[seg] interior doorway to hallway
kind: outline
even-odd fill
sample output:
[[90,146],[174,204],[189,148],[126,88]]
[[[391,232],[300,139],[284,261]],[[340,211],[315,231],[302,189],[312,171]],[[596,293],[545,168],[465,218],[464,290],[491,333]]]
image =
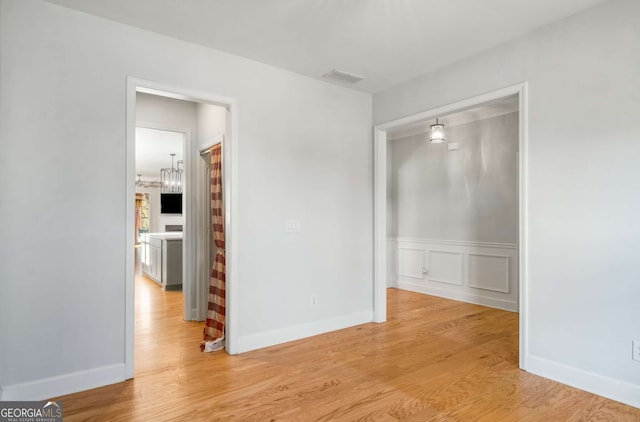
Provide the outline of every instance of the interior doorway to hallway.
[[[127,90],[127,239],[136,238],[135,182],[138,178],[135,165],[136,137],[136,128],[159,129],[184,134],[184,141],[182,169],[182,192],[168,192],[182,195],[182,265],[180,283],[183,300],[180,309],[180,319],[186,321],[202,321],[206,317],[209,262],[203,255],[207,239],[203,225],[206,221],[203,204],[208,199],[204,195],[203,181],[199,176],[203,165],[198,153],[201,149],[225,139],[224,149],[225,213],[227,232],[227,308],[226,335],[227,351],[234,355],[235,326],[237,322],[235,315],[235,236],[236,228],[232,210],[236,195],[235,187],[232,182],[235,170],[234,161],[236,117],[236,100],[181,88],[133,78],[128,78]],[[125,362],[126,378],[132,378],[134,373],[135,321],[137,297],[136,278],[135,243],[129,239],[126,253]],[[162,224],[158,227],[166,238],[178,236],[168,226],[180,227],[180,224]],[[179,201],[173,201],[173,205],[161,200],[160,209],[179,205]],[[167,116],[158,105],[175,108]],[[162,288],[163,273],[162,264],[157,274]],[[198,336],[192,340],[196,350],[202,337]],[[189,103],[180,111],[175,113],[177,105],[183,103]],[[161,249],[160,256],[168,263],[168,258]],[[171,308],[172,313],[176,311],[174,297]]]
[[194,305],[189,304],[190,297],[182,292],[192,290],[191,280],[184,277],[190,262],[184,253],[183,240],[183,230],[188,215],[185,211],[186,194],[186,181],[184,167],[186,144],[191,142],[190,119],[180,119],[175,116],[189,116],[191,111],[195,111],[195,104],[146,94],[138,93],[136,97],[135,160],[136,179],[135,183],[136,207],[135,221],[136,231],[135,292],[135,351],[144,364],[136,367],[137,375],[156,369],[154,365],[159,364],[152,358],[158,353],[152,349],[157,343],[157,335],[179,335],[192,324],[184,311]]

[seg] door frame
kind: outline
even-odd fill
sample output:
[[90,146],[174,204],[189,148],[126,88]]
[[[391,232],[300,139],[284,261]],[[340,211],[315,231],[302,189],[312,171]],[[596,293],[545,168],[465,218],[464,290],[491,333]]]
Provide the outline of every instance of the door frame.
[[494,100],[517,94],[519,102],[519,141],[518,176],[518,250],[519,272],[519,367],[526,371],[528,351],[528,308],[527,303],[528,291],[527,262],[528,258],[527,249],[528,230],[527,207],[527,162],[528,154],[527,131],[528,122],[527,103],[527,81],[514,85],[408,116],[374,126],[374,307],[374,322],[386,322],[387,256],[387,212],[387,131],[404,125],[436,118],[441,115],[479,105]]
[[[227,311],[226,332],[226,349],[229,354],[237,354],[238,300],[237,291],[238,245],[237,206],[237,148],[238,106],[237,99],[129,76],[126,81],[126,200],[125,257],[125,302],[124,317],[125,328],[124,349],[125,379],[134,378],[135,310],[135,250],[133,242],[135,227],[135,138],[136,116],[136,93],[140,92],[193,102],[211,104],[224,107],[228,110],[225,141],[225,153],[223,157],[223,167],[224,187],[226,194],[225,208],[226,246],[226,277],[227,287],[226,307]],[[196,255],[197,235],[196,230],[197,192],[195,159],[200,154],[195,142],[189,142],[189,150],[185,150],[185,174],[186,182],[185,205],[187,216],[184,230],[186,258],[182,262],[193,262],[190,271],[182,274],[190,274],[192,286],[197,286]],[[194,339],[194,347],[198,347],[198,339]],[[191,310],[187,310],[187,315],[191,315]]]

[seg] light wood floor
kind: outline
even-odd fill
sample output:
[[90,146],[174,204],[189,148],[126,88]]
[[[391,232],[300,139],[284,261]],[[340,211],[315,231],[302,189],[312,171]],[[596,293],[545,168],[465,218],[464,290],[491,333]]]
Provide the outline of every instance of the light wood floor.
[[640,421],[639,410],[520,371],[517,366],[518,328],[517,314],[394,289],[388,291],[388,322],[384,324],[367,324],[236,356],[220,352],[206,354],[199,351],[202,324],[181,321],[181,292],[164,292],[150,280],[139,278],[136,287],[136,378],[131,381],[59,398],[63,401],[65,420],[154,421],[176,420],[195,421],[235,420],[252,421],[520,421]]

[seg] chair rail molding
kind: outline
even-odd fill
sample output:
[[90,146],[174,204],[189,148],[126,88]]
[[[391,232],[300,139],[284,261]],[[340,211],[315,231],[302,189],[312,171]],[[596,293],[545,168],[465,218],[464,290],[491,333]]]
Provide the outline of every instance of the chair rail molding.
[[469,241],[456,241],[409,238],[388,238],[387,242],[388,250],[388,277],[393,277],[389,286],[512,311],[518,311],[518,244]]

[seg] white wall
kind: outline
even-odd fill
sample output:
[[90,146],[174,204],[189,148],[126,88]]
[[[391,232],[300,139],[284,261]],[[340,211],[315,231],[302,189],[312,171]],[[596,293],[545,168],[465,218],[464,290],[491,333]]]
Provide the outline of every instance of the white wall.
[[[372,307],[372,185],[371,96],[254,62],[39,1],[3,0],[0,4],[0,127],[2,143],[0,174],[3,185],[0,202],[3,220],[12,222],[0,228],[3,241],[0,308],[0,375],[3,398],[43,398],[124,379],[125,232],[126,77],[131,76],[235,98],[238,103],[238,204],[238,251],[239,341],[250,345],[254,337],[269,331],[266,340],[283,331],[301,336],[310,334],[290,327],[312,326],[320,331],[370,318]],[[302,233],[284,234],[285,218],[301,219]],[[321,297],[315,308],[309,304],[312,293]]]
[[197,106],[197,134],[196,134],[198,149],[204,148],[220,141],[221,137],[226,134],[226,127],[227,111],[224,107],[208,104],[198,103]]
[[136,95],[136,123],[143,123],[159,125],[174,129],[188,129],[192,131],[192,136],[197,137],[198,116],[197,111],[199,104],[189,101],[181,100],[138,92]]
[[635,405],[640,407],[640,363],[631,360],[631,340],[640,336],[640,285],[638,281],[640,240],[640,168],[637,163],[640,152],[640,53],[640,1],[622,0],[608,2],[518,39],[374,95],[374,122],[379,123],[427,110],[524,81],[528,81],[528,192],[527,196],[528,234],[526,246],[528,266],[528,342],[527,368],[531,371]]
[[435,144],[425,141],[425,135],[416,135],[389,142],[392,159],[389,169],[391,181],[389,186],[391,203],[391,236],[420,239],[510,243],[517,243],[517,186],[518,112],[445,128],[448,144],[458,143],[459,150],[448,150],[447,144]]

